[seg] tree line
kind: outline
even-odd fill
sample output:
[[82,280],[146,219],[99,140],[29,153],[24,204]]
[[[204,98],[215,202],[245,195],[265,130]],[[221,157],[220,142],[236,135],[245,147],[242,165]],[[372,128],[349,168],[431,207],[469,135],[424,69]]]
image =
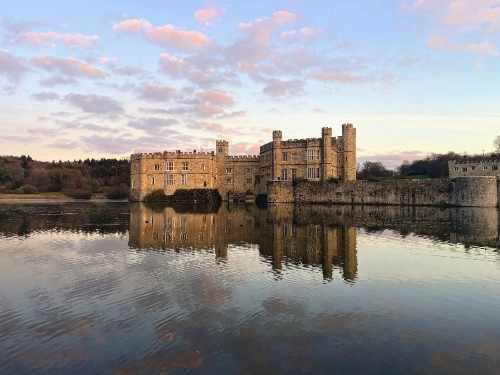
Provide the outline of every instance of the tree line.
[[112,199],[120,199],[128,197],[130,180],[130,167],[128,159],[91,159],[67,161],[49,162],[33,160],[30,156],[21,155],[20,157],[14,156],[0,156],[0,193],[15,193],[61,192],[76,198],[89,198],[96,193],[102,193]]

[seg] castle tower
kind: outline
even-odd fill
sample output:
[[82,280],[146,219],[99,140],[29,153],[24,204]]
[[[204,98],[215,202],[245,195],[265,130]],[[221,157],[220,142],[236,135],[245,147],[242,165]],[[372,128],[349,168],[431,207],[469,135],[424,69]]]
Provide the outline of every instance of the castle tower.
[[342,178],[347,181],[348,180],[356,180],[356,130],[352,124],[342,124],[342,136],[343,140],[342,161],[344,165],[344,172]]
[[223,140],[217,140],[216,143],[216,156],[219,157],[224,157],[229,155],[229,150],[228,152],[229,145],[227,141]]
[[281,169],[282,153],[281,149],[282,143],[282,132],[278,130],[273,132],[273,142],[272,171],[272,179],[281,179]]
[[332,129],[325,126],[322,130],[322,171],[322,179],[323,181],[327,180],[332,177],[332,165],[331,167],[332,162],[331,158],[332,142]]

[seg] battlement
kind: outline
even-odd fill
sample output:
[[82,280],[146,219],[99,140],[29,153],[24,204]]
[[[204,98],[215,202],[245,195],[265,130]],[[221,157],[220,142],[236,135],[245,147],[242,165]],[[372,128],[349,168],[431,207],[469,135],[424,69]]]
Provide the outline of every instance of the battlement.
[[171,152],[166,151],[162,153],[161,152],[151,153],[136,153],[131,155],[131,160],[144,159],[155,159],[178,158],[189,158],[204,159],[214,156],[214,151],[208,152],[199,152],[195,151],[191,152],[179,152],[181,151]]
[[225,160],[230,161],[259,161],[260,159],[260,155],[235,155],[233,156],[226,156]]
[[273,142],[268,142],[270,143],[264,144],[264,145],[260,147],[260,153],[261,153],[272,150],[273,148]]
[[222,140],[217,140],[216,142],[216,146],[227,146],[229,145],[228,141]]
[[324,127],[323,129],[322,127],[322,134],[323,138],[325,136],[331,136],[332,134],[332,128],[328,127]]
[[284,141],[282,143],[282,147],[306,147],[307,145],[306,141],[302,139],[303,140],[296,139],[292,139],[294,140],[290,140]]
[[454,165],[457,164],[474,164],[479,165],[485,163],[498,163],[500,162],[500,158],[496,157],[494,158],[487,158],[476,160],[450,160],[449,163]]
[[307,147],[314,146],[321,146],[322,144],[322,139],[320,138],[308,138],[306,139]]
[[343,131],[345,128],[346,130],[349,129],[353,130],[354,128],[353,124],[343,124],[342,127]]
[[274,130],[276,131],[273,131],[273,139],[281,139],[282,137],[282,132],[278,130]]

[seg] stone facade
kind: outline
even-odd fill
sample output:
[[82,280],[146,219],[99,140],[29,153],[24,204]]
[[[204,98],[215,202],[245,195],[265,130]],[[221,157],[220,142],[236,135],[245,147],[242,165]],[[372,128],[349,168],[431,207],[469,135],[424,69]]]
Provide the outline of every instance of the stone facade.
[[459,177],[455,179],[415,179],[393,180],[373,182],[367,181],[325,181],[321,182],[301,181],[294,183],[287,181],[268,181],[268,203],[317,203],[404,205],[442,205],[472,207],[495,207],[498,203],[498,186],[496,177]]
[[496,157],[492,158],[488,158],[477,160],[469,160],[465,159],[461,160],[453,160],[448,162],[449,172],[449,177],[452,178],[460,177],[481,176],[489,176],[500,177],[500,158]]
[[162,189],[166,195],[172,195],[178,189],[210,188],[218,190],[223,200],[227,200],[229,191],[242,198],[248,190],[255,194],[267,194],[267,182],[275,180],[295,180],[306,179],[314,181],[325,181],[331,179],[341,179],[347,181],[356,180],[356,130],[352,124],[343,124],[341,137],[332,137],[332,128],[322,128],[322,138],[311,138],[282,141],[282,131],[273,131],[273,141],[260,147],[260,154],[256,156],[230,156],[228,141],[216,141],[216,152],[205,153],[189,152],[168,152],[148,154],[131,154],[131,198],[140,201],[148,194],[155,190]]

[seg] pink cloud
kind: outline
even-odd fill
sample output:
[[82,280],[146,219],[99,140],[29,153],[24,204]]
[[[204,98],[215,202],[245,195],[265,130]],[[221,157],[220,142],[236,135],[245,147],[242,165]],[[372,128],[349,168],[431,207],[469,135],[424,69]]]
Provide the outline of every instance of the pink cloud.
[[146,40],[163,47],[175,47],[181,50],[193,50],[206,45],[209,43],[209,39],[202,33],[195,31],[188,31],[180,30],[169,24],[164,26],[155,27],[150,22],[145,19],[135,19],[118,22],[118,23],[113,25],[113,29],[123,33],[136,34],[142,32]]
[[330,90],[326,88],[322,88],[324,89],[321,89],[321,93],[326,94],[330,94]]
[[167,86],[156,83],[143,83],[138,89],[138,97],[143,100],[155,102],[165,102],[171,100],[175,96],[176,92],[176,88],[173,86]]
[[197,96],[203,100],[212,104],[221,105],[230,105],[234,104],[233,96],[229,94],[222,91],[218,89],[213,90],[197,92]]
[[483,55],[487,55],[498,56],[499,54],[494,44],[490,42],[475,43],[463,44],[449,44],[446,38],[437,36],[431,36],[427,38],[426,44],[431,48],[438,51],[457,51],[472,52]]
[[29,67],[28,63],[25,59],[21,57],[17,57],[13,56],[10,52],[6,51],[0,51],[0,75],[4,76],[8,79],[13,82],[19,82],[21,78],[25,73],[29,71]]
[[261,145],[247,142],[239,142],[234,144],[230,144],[230,152],[234,154],[259,155],[260,151],[260,146]]
[[104,78],[107,74],[102,70],[84,62],[71,58],[64,59],[50,56],[38,56],[31,60],[32,65],[38,68],[48,71],[58,71],[63,74],[70,76],[77,76],[95,79]]
[[220,8],[213,2],[207,2],[201,6],[199,10],[194,13],[195,20],[200,24],[208,26],[213,26],[217,20],[221,15],[225,13],[225,9]]
[[207,118],[215,116],[224,113],[224,110],[218,106],[209,104],[210,103],[206,103],[198,105],[197,105],[193,108],[194,112],[198,117]]
[[183,61],[174,57],[167,53],[160,54],[160,67],[163,72],[173,77],[180,77],[183,69]]
[[18,35],[15,41],[17,43],[22,43],[36,45],[38,46],[46,44],[52,44],[57,42],[61,42],[69,49],[90,49],[94,47],[94,44],[100,41],[100,37],[97,35],[67,34],[61,34],[53,32],[46,32],[42,33],[32,31],[28,32],[25,32]]
[[313,108],[312,111],[316,113],[325,113],[325,110],[322,108],[316,107],[318,108]]
[[321,81],[328,82],[334,82],[346,84],[361,83],[369,81],[373,81],[375,78],[372,76],[364,76],[352,73],[345,73],[341,71],[335,70],[324,70],[321,72],[310,74],[310,78]]
[[324,30],[321,28],[317,29],[313,29],[306,27],[305,27],[298,30],[293,30],[281,33],[281,37],[286,41],[294,43],[296,43],[302,38],[314,38],[322,34]]
[[220,132],[222,125],[218,123],[214,123],[202,121],[197,121],[199,122],[194,122],[188,125],[189,128],[194,129],[201,130],[205,130],[211,132],[216,132],[216,133]]

